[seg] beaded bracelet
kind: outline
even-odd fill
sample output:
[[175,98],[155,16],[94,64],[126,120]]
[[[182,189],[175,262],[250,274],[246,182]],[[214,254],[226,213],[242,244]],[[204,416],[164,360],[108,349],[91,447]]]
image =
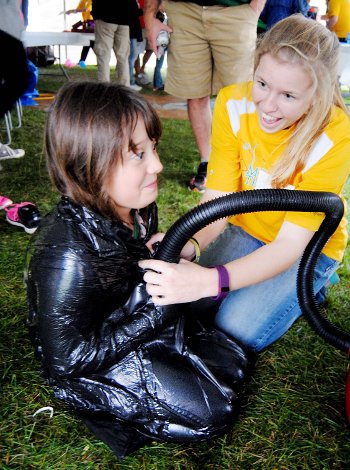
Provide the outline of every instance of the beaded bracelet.
[[198,262],[199,259],[201,254],[200,247],[198,241],[193,237],[192,237],[188,240],[194,245],[195,251],[195,256],[190,260],[193,262]]

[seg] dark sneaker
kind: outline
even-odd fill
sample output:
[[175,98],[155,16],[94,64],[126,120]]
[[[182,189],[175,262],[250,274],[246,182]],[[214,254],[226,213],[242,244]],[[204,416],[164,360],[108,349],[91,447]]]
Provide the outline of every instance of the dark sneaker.
[[203,193],[204,192],[206,188],[207,174],[207,162],[201,162],[198,167],[197,172],[197,173],[190,181],[188,185],[188,189],[191,191]]
[[10,224],[21,227],[25,230],[25,232],[30,234],[34,233],[38,226],[40,221],[41,217],[40,213],[38,209],[33,203],[27,202],[21,202],[23,203],[13,205],[5,208],[6,214],[6,219]]
[[188,188],[190,191],[203,193],[205,191],[206,187],[206,181],[207,179],[205,174],[200,175],[198,173],[196,176],[191,179],[188,185]]

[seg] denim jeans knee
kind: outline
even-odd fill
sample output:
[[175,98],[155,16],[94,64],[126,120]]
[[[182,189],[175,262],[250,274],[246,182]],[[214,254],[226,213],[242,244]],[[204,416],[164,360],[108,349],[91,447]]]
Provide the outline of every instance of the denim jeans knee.
[[[239,341],[244,345],[254,351],[260,351],[281,337],[302,314],[298,303],[296,287],[297,274],[299,263],[299,259],[291,268],[277,276],[263,282],[231,292],[220,305],[215,320],[217,327]],[[256,239],[237,227],[231,226],[209,247],[199,262],[203,265],[223,264],[243,256],[262,246],[263,242]],[[316,265],[314,276],[314,291],[315,295],[325,286],[340,264],[322,253]]]

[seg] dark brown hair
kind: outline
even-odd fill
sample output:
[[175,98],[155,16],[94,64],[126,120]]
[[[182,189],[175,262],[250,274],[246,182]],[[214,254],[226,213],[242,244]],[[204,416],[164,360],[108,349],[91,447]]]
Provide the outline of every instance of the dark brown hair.
[[122,155],[122,151],[125,146],[133,147],[132,135],[137,123],[138,119],[143,119],[148,137],[158,143],[162,131],[159,117],[150,104],[139,94],[128,88],[113,83],[91,82],[73,82],[62,87],[56,96],[48,115],[45,132],[45,150],[50,178],[54,185],[61,194],[69,197],[77,203],[99,212],[103,215],[109,217],[118,217],[113,203],[105,189],[110,171]]

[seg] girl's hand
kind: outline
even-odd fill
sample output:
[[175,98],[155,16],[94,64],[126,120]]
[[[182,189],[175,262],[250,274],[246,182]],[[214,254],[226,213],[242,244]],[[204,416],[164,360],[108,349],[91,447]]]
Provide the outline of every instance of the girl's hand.
[[[194,246],[191,242],[187,242],[183,248],[180,254],[180,257],[186,259],[190,261],[195,257],[196,253]],[[160,243],[163,239],[165,235],[165,234],[160,232],[155,234],[154,234],[146,244],[147,247],[152,254],[155,252],[154,246],[156,243]]]
[[153,254],[155,250],[154,249],[154,245],[162,241],[165,235],[164,233],[159,232],[151,236],[150,240],[146,243],[146,245],[150,252]]
[[179,264],[172,263],[156,260],[143,260],[138,263],[141,268],[147,270],[144,275],[144,280],[146,283],[147,292],[152,296],[152,300],[155,304],[162,305],[182,303],[194,301],[204,297],[213,296],[217,295],[218,277],[217,270],[203,267],[185,260],[180,260]]

